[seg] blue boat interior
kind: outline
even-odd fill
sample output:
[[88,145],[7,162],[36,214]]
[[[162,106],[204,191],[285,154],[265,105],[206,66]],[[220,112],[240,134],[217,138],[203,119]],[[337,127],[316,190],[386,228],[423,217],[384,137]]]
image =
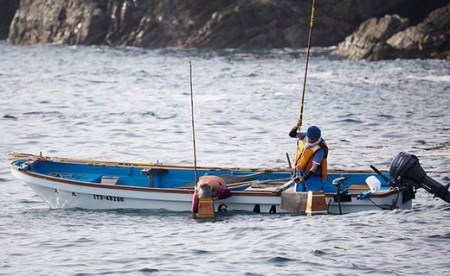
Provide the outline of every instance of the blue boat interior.
[[[161,167],[147,168],[132,166],[122,166],[99,164],[55,162],[47,160],[38,160],[30,164],[23,160],[18,160],[11,164],[21,169],[28,165],[28,170],[41,174],[56,177],[95,184],[108,184],[125,186],[144,187],[167,188],[177,188],[193,186],[194,180],[194,170],[190,168],[167,168]],[[250,170],[216,169],[204,169],[202,168],[197,170],[198,177],[206,175],[214,175],[226,177],[234,176],[236,178],[240,177],[246,181],[262,181],[267,180],[282,181],[286,182],[291,176],[290,172],[269,171],[265,173]],[[365,185],[365,181],[368,176],[377,174],[364,172],[359,173],[355,172],[350,172],[346,173],[330,173],[325,183],[324,193],[332,193],[336,192],[336,188],[332,183],[334,179],[341,177],[348,177],[348,179],[342,187],[343,191],[354,185]],[[381,183],[381,190],[386,190],[390,187],[381,177],[377,176]],[[246,189],[237,187],[237,191]]]

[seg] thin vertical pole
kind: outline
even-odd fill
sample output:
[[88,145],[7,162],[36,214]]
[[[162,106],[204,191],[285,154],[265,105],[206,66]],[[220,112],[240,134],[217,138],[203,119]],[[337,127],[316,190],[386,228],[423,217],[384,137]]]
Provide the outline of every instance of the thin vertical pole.
[[[315,7],[315,0],[312,0],[311,14],[310,18],[309,31],[307,48],[307,52],[305,68],[304,73],[304,79],[302,93],[301,109],[299,119],[303,120],[304,101],[305,97],[306,85],[308,68],[310,55],[311,44],[312,36],[312,32],[314,23]],[[298,131],[300,131],[300,127],[299,125]]]
[[197,165],[196,146],[195,130],[194,115],[194,107],[193,90],[192,71],[192,63],[191,61],[189,62],[190,68],[190,85],[191,105],[191,116],[192,132],[193,142],[194,162],[194,186],[196,182],[197,183],[198,178]]

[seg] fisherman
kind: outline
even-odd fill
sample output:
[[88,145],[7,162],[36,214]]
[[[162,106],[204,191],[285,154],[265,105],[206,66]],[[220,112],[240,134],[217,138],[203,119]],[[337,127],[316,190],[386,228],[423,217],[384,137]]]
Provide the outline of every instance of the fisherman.
[[215,199],[225,199],[231,197],[231,192],[228,188],[226,184],[224,179],[218,176],[201,176],[195,188],[192,200],[192,209],[191,209],[194,214],[198,213],[199,199],[202,198],[209,197]]
[[294,176],[297,183],[301,183],[304,185],[297,185],[296,191],[314,191],[323,190],[324,186],[324,181],[327,177],[327,165],[328,147],[321,135],[321,130],[316,126],[310,126],[306,132],[298,132],[302,124],[302,120],[298,120],[297,125],[290,130],[289,135],[290,137],[299,139],[296,155],[294,160],[295,168]]

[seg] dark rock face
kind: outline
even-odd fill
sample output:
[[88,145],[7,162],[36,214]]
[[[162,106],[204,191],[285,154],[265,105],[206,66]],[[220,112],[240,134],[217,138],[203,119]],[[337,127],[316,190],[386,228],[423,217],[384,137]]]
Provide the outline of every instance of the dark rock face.
[[[297,48],[306,46],[312,0],[279,0],[275,1],[263,0],[173,0],[148,1],[144,0],[75,0],[57,1],[35,0],[21,0],[20,7],[11,24],[11,31],[8,39],[10,43],[17,44],[52,43],[75,44],[107,44],[119,46],[134,46],[151,48],[172,47],[237,48],[279,48],[284,47]],[[412,0],[329,0],[316,2],[316,12],[313,41],[314,46],[329,46],[337,43],[356,28],[362,20],[378,14],[383,14]]]
[[5,39],[8,37],[9,29],[10,24],[16,12],[19,7],[19,1],[17,0],[0,0],[0,39]]
[[191,0],[186,1],[180,0],[158,1],[135,0],[137,1],[117,1],[111,5],[111,19],[108,31],[105,40],[107,44],[119,46],[133,46],[151,48],[180,47],[185,47],[186,40],[199,29],[211,16],[215,12],[222,7],[233,1],[221,0],[217,1],[197,0],[199,1]]
[[[104,44],[116,46],[132,46],[150,48],[185,47],[212,48],[304,48],[307,44],[312,0],[157,0],[153,1],[143,0],[67,0],[63,1],[41,0],[20,0],[20,6],[12,20],[7,41],[12,44],[30,44],[41,43],[90,45],[95,44]],[[366,19],[396,13],[415,22],[421,22],[431,10],[441,6],[444,0],[427,1],[419,0],[328,0],[316,2],[312,46],[327,46],[336,45],[357,28]],[[402,19],[388,23],[388,19],[370,21],[366,24],[385,24],[386,31],[396,33],[406,28]],[[386,42],[371,48],[385,48],[390,44]],[[369,58],[368,49],[366,54],[359,54],[363,58]],[[380,33],[379,39],[389,39]],[[360,44],[365,40],[353,38]]]
[[108,1],[66,1],[22,0],[11,24],[8,42],[14,44],[29,44],[44,43],[67,44],[102,44],[108,30],[109,22]]
[[432,12],[420,23],[414,26],[410,26],[409,20],[396,15],[387,15],[382,18],[371,18],[362,23],[356,31],[339,44],[335,52],[337,54],[345,56],[352,60],[358,60],[360,59],[373,60],[403,58],[431,58],[450,59],[450,4]]

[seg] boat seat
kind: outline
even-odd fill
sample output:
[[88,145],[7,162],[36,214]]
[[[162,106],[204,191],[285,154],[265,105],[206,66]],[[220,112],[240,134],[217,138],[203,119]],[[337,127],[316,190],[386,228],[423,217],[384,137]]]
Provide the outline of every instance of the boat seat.
[[247,188],[244,190],[246,191],[261,192],[276,193],[286,184],[284,180],[267,180],[263,181],[256,181],[253,183],[249,182],[252,184]]
[[143,169],[141,172],[142,175],[147,175],[148,177],[148,186],[150,187],[157,187],[160,185],[157,185],[155,186],[155,176],[165,173],[169,170],[165,169],[159,168],[150,168],[148,169]]
[[100,183],[103,184],[111,185],[115,185],[118,184],[119,178],[120,177],[108,176],[102,176],[101,179]]
[[359,194],[366,191],[370,190],[369,186],[366,184],[352,184],[354,185],[350,185],[348,189],[348,193],[353,194]]
[[245,189],[246,192],[250,191],[255,192],[265,192],[272,193],[276,191],[278,187],[279,186],[272,186],[256,185],[252,185]]

